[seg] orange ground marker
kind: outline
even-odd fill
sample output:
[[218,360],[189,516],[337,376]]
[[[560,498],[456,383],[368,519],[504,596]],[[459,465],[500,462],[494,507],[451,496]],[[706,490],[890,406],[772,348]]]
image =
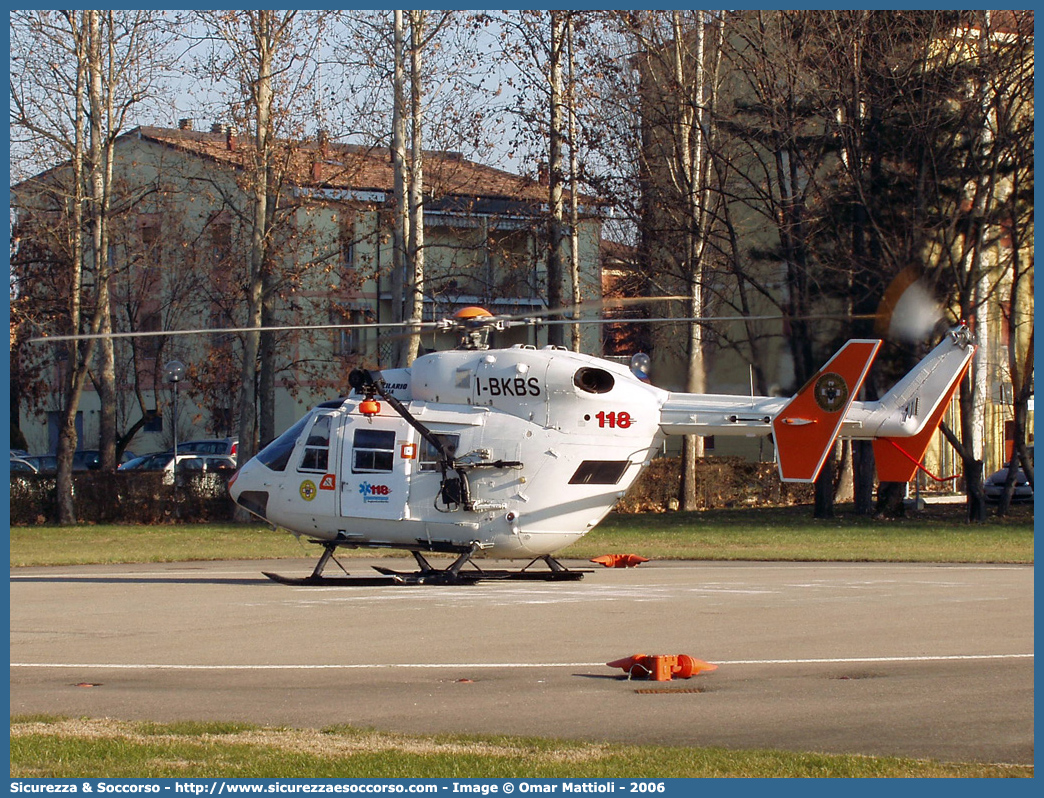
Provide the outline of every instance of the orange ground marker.
[[656,681],[669,681],[676,677],[686,679],[704,672],[710,672],[716,670],[718,666],[686,655],[654,655],[636,654],[629,657],[607,663],[607,667],[622,668],[629,678],[646,678]]
[[605,567],[621,568],[626,567],[634,567],[641,563],[650,561],[648,559],[635,554],[613,554],[609,555],[603,555],[589,560],[602,565]]

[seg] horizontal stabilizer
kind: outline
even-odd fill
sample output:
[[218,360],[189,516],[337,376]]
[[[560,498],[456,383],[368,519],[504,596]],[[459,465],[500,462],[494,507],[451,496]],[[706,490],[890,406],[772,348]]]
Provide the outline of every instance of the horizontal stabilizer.
[[854,339],[847,342],[834,356],[790,401],[773,420],[772,427],[781,479],[794,482],[813,482],[817,478],[838,434],[846,413],[854,400],[881,345],[881,340]]

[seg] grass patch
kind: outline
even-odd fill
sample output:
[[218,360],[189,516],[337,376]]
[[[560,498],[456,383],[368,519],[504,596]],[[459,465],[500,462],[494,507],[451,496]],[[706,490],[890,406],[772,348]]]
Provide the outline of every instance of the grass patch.
[[[180,524],[126,525],[102,524],[95,525],[11,527],[10,563],[12,567],[36,565],[66,565],[293,558],[298,557],[318,557],[321,552],[319,547],[295,538],[287,532],[256,524]],[[338,557],[346,556],[349,552],[338,552]],[[380,556],[379,552],[370,552],[368,556]]]
[[404,735],[340,727],[321,730],[241,727],[237,724],[163,724],[82,719],[50,720],[12,717],[10,764],[12,778],[159,778],[163,777],[256,778],[661,778],[761,777],[894,778],[949,777],[972,778],[1033,777],[1033,766],[948,763],[898,758],[794,753],[767,750],[733,751],[727,749],[623,745],[498,736],[444,735],[432,736]]
[[813,519],[810,506],[631,515],[611,515],[591,533],[560,553],[564,557],[588,558],[609,552],[631,552],[658,559],[884,562],[1033,563],[1033,507],[1020,507],[1009,518],[993,518],[982,524],[967,523],[964,505],[939,505],[901,519],[878,519],[854,514],[850,507],[841,506],[833,519]]
[[[1033,507],[1018,507],[1010,517],[969,525],[963,505],[938,505],[899,520],[880,520],[857,515],[842,506],[834,519],[815,520],[809,506],[643,514],[613,514],[578,542],[558,553],[559,557],[584,559],[608,553],[635,553],[653,559],[818,561],[959,562],[1033,563]],[[11,527],[11,566],[157,562],[318,557],[320,548],[264,526],[244,524],[175,524],[167,525],[103,525]],[[405,556],[400,552],[382,550],[340,550],[337,557]]]

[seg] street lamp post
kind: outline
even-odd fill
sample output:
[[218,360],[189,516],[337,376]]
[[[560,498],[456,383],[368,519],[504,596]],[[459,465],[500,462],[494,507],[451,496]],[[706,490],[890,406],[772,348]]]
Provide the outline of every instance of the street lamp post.
[[177,360],[172,360],[165,365],[165,376],[167,381],[173,384],[172,407],[173,453],[173,462],[172,466],[173,474],[175,515],[177,515],[177,474],[178,440],[177,422],[178,418],[177,410],[178,400],[178,386],[184,376],[185,368],[184,364]]

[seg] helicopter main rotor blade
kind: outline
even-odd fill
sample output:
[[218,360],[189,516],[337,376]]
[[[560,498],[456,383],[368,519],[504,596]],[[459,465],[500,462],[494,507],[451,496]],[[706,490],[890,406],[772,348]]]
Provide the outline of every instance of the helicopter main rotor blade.
[[636,323],[731,323],[742,321],[848,320],[860,319],[879,320],[882,314],[820,314],[813,316],[791,316],[784,314],[744,316],[724,316],[584,317],[576,315],[587,309],[603,309],[689,300],[685,295],[664,295],[666,296],[605,298],[557,308],[513,314],[502,314],[456,321],[452,317],[439,321],[416,321],[268,326],[122,332],[38,336],[27,340],[34,343],[158,337],[167,336],[235,334],[246,332],[276,332],[337,330],[398,329],[397,338],[427,331],[442,331],[489,326],[509,327],[583,324],[587,325]]
[[838,315],[822,314],[814,316],[794,316],[774,314],[768,315],[721,316],[689,317],[631,317],[609,318],[604,317],[590,318],[548,319],[533,319],[530,323],[536,325],[606,324],[657,323],[700,323],[723,322],[821,320],[829,319],[834,320],[877,319],[877,314],[848,314]]
[[437,322],[379,322],[377,323],[357,323],[310,325],[286,325],[251,327],[211,328],[184,330],[145,331],[43,336],[27,339],[31,342],[40,343],[80,340],[115,339],[189,335],[214,334],[235,334],[245,332],[273,332],[352,329],[407,328],[434,328]]

